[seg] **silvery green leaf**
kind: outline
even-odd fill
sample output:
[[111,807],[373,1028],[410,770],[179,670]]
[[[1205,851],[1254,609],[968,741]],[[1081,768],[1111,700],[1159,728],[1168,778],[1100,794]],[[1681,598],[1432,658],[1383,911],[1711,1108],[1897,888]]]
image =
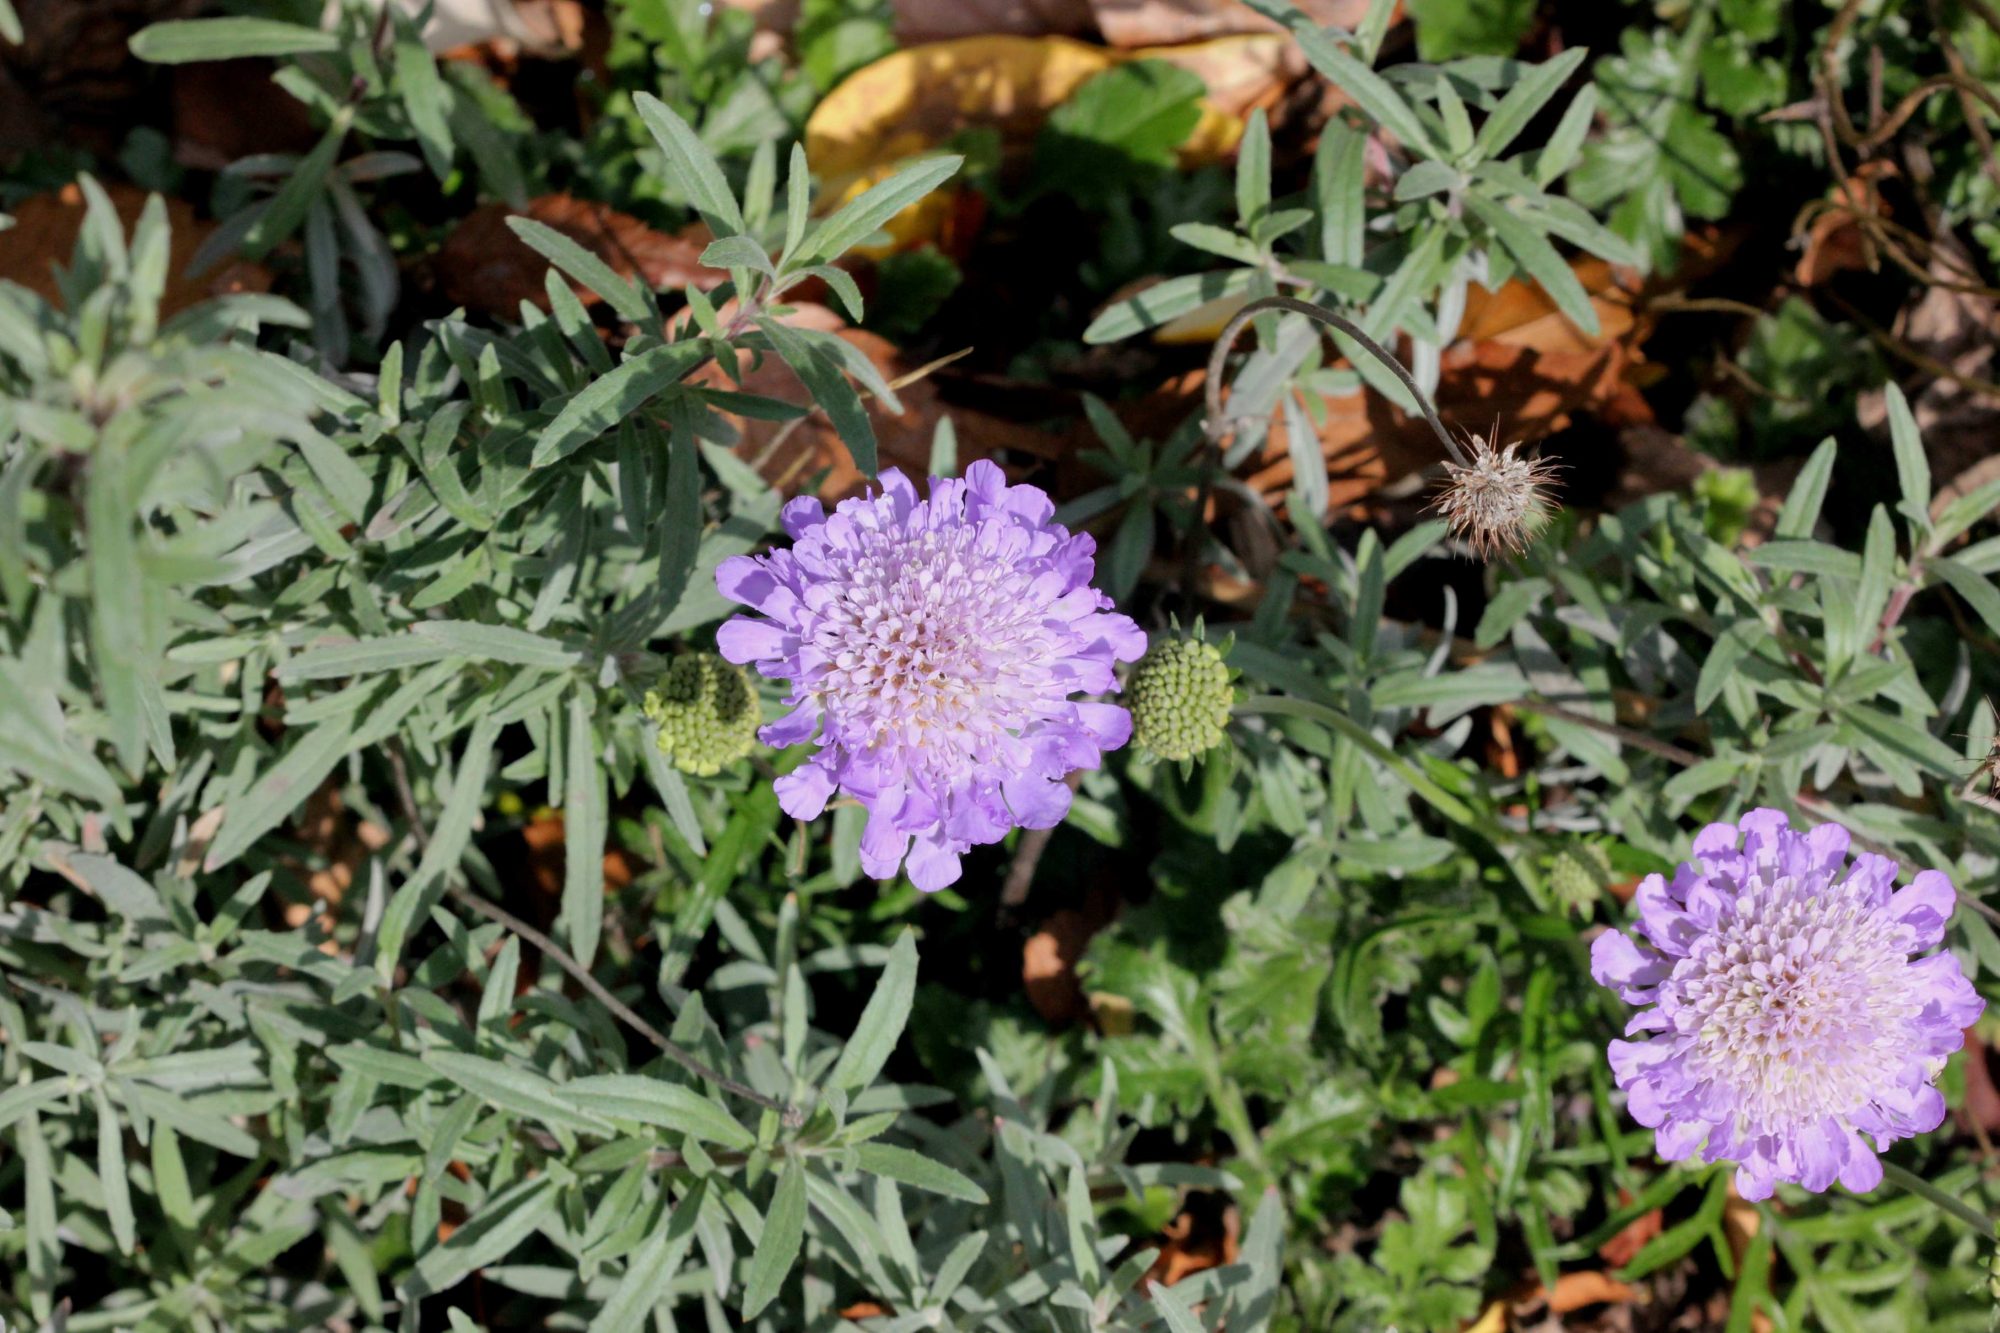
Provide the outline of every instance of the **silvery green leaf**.
[[937,1194],[980,1205],[989,1202],[986,1192],[957,1170],[915,1151],[882,1143],[870,1142],[861,1144],[855,1149],[857,1166],[863,1171]]
[[608,1074],[575,1079],[561,1086],[561,1095],[578,1107],[597,1116],[640,1123],[689,1135],[730,1148],[747,1149],[756,1142],[755,1136],[743,1127],[726,1108],[688,1087],[640,1075]]
[[744,1320],[755,1318],[774,1300],[798,1256],[804,1239],[807,1203],[806,1199],[807,1167],[802,1158],[791,1154],[784,1162],[769,1212],[765,1215],[746,1277],[740,1311]]
[[899,936],[873,992],[852,1035],[824,1084],[829,1089],[861,1090],[873,1082],[893,1052],[908,1021],[915,994],[917,955],[913,934],[907,930]]
[[601,1133],[609,1131],[609,1125],[597,1115],[579,1109],[564,1098],[558,1086],[540,1073],[496,1060],[445,1049],[424,1051],[422,1061],[452,1082],[498,1108],[541,1121],[552,1128]]
[[742,214],[712,151],[678,114],[647,92],[635,93],[633,101],[644,123],[665,156],[673,185],[709,222],[714,235],[721,237],[742,233],[744,226]]
[[[135,57],[152,63],[175,64],[338,51],[341,41],[338,34],[303,25],[253,17],[225,17],[206,19],[171,20],[150,25],[132,36],[129,45]],[[10,40],[19,41],[18,25]]]

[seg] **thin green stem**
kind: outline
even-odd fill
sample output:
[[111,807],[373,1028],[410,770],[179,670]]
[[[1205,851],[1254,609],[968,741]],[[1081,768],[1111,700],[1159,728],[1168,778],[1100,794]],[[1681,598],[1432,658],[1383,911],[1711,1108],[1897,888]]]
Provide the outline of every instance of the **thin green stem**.
[[1946,1213],[1963,1222],[1976,1233],[1990,1239],[1996,1236],[1995,1220],[1979,1209],[1898,1165],[1886,1161],[1882,1163],[1884,1180],[1931,1203]]

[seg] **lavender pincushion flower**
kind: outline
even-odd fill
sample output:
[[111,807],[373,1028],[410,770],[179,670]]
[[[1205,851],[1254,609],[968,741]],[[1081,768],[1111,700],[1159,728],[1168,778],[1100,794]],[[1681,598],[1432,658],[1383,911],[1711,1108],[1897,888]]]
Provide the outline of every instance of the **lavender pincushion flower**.
[[1737,1188],[1746,1199],[1768,1198],[1778,1180],[1823,1192],[1836,1179],[1857,1193],[1872,1189],[1883,1178],[1877,1151],[1942,1123],[1946,1104],[1931,1082],[1984,1006],[1949,952],[1911,958],[1940,944],[1955,902],[1952,885],[1940,871],[1920,871],[1908,887],[1895,891],[1896,862],[1861,852],[1847,865],[1848,831],[1833,823],[1795,832],[1781,811],[1760,809],[1702,831],[1672,881],[1649,875],[1637,889],[1640,941],[1614,930],[1597,938],[1592,949],[1592,975],[1634,1005],[1653,1005],[1630,1020],[1626,1035],[1657,1034],[1609,1044],[1610,1063],[1637,1122],[1654,1129],[1664,1158],[1735,1162]]
[[1132,724],[1124,708],[1070,697],[1116,691],[1115,662],[1136,660],[1147,649],[1144,633],[1092,586],[1094,540],[1054,524],[1052,501],[1033,485],[1009,486],[997,465],[974,462],[963,480],[933,478],[927,501],[898,470],[883,472],[881,494],[842,501],[830,516],[814,498],[795,499],[782,512],[792,549],[726,560],[716,574],[722,594],[763,614],[732,618],[717,633],[722,656],[791,683],[791,713],[760,730],[763,741],[782,748],[819,735],[821,750],[775,785],[781,806],[797,819],[815,819],[837,790],[860,801],[869,815],[859,850],[863,869],[877,878],[891,878],[904,863],[915,886],[934,891],[958,879],[961,853],[1018,827],[1051,827],[1065,817],[1073,795],[1064,778],[1127,742]]

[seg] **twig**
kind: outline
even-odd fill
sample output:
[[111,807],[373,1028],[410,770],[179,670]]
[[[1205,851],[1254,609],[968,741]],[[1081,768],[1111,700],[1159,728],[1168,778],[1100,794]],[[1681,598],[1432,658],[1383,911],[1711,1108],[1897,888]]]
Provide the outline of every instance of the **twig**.
[[[693,1075],[765,1109],[779,1112],[786,1126],[793,1129],[804,1123],[804,1112],[714,1070],[696,1056],[667,1037],[616,996],[548,935],[454,879],[446,890],[455,900],[516,934],[552,959],[598,1001],[603,1007],[657,1047],[668,1058]],[[402,810],[420,849],[428,849],[429,837],[416,803],[400,741],[392,738],[385,746]]]
[[[1053,835],[1054,827],[1028,829],[1023,832],[1003,883],[999,899],[999,906],[1003,914],[1019,908],[1027,900],[1038,864]],[[1065,780],[1073,793],[1080,785],[1083,770],[1075,770]]]
[[779,1112],[788,1127],[795,1128],[804,1123],[805,1113],[723,1074],[665,1036],[610,991],[568,953],[544,933],[464,885],[454,882],[448,890],[452,897],[478,913],[504,926],[550,957],[606,1009],[656,1046],[664,1055],[690,1073],[760,1107]]
[[1704,761],[1699,754],[1629,728],[1574,711],[1553,703],[1540,700],[1517,700],[1513,706],[1520,710],[1553,718],[1598,732],[1684,767],[1691,767]]

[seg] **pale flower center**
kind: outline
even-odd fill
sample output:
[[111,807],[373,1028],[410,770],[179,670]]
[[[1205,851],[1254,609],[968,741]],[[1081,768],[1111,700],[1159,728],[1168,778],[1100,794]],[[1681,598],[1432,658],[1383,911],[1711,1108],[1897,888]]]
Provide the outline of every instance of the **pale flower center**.
[[1907,948],[1900,926],[1842,887],[1809,886],[1786,876],[1762,891],[1745,891],[1677,966],[1661,991],[1679,1033],[1694,1036],[1687,1067],[1696,1080],[1721,1085],[1749,1133],[1775,1132],[1850,1113],[1866,1103],[1886,1072],[1908,1059],[1908,1026],[1921,1007],[1906,978]]
[[1059,706],[1065,691],[1049,689],[1052,662],[1062,657],[1064,626],[1048,623],[1046,598],[1030,594],[1042,561],[1016,563],[979,548],[982,525],[866,532],[858,550],[827,549],[825,558],[840,567],[826,585],[835,595],[817,609],[806,641],[824,655],[828,666],[812,683],[832,726],[850,744],[878,751],[896,751],[911,768],[947,772],[989,754],[1004,732],[1017,732]]

